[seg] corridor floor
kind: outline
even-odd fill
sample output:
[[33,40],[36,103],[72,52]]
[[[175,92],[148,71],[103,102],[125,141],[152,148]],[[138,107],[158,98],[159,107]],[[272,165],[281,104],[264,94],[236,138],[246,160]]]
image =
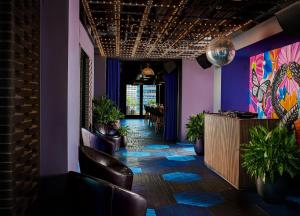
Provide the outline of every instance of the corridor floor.
[[153,128],[148,126],[147,121],[134,119],[130,120],[123,120],[122,125],[129,125],[130,131],[128,136],[129,142],[127,148],[121,150],[114,155],[119,159],[130,167],[134,173],[133,191],[145,197],[148,203],[147,216],[207,216],[211,215],[220,216],[245,216],[272,215],[276,216],[291,215],[300,215],[297,197],[293,202],[287,202],[281,205],[271,205],[262,201],[255,191],[238,191],[220,177],[210,170],[204,165],[203,158],[195,155],[192,144],[186,143],[165,143],[161,136],[156,135]]

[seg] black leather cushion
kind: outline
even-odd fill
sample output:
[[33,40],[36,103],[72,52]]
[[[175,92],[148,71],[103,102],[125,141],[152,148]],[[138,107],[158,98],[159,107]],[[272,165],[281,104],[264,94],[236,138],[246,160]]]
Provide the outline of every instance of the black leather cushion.
[[118,186],[126,189],[131,190],[133,178],[133,173],[130,168],[111,156],[105,153],[86,146],[79,146],[79,160],[80,168],[82,173],[87,175],[102,179]]
[[77,215],[88,216],[141,216],[145,215],[147,206],[146,200],[139,195],[116,186],[104,181],[81,174],[73,172],[68,172],[70,173],[56,176],[44,177],[42,180],[40,194],[40,207],[38,215],[48,216],[67,215],[73,216]]

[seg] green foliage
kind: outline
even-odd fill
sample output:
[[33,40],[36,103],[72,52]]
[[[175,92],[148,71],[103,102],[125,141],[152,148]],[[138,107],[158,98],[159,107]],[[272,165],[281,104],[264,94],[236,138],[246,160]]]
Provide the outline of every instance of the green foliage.
[[148,99],[147,105],[152,105],[156,104],[156,100],[154,99],[150,99],[149,101]]
[[257,178],[261,178],[265,182],[274,182],[276,176],[286,174],[290,175],[293,178],[300,169],[300,152],[297,146],[294,133],[289,131],[285,128],[279,126],[272,130],[268,130],[266,127],[258,126],[250,129],[250,140],[249,144],[242,144],[243,156],[243,162],[242,164],[250,175]]
[[122,127],[118,128],[118,133],[122,136],[127,136],[129,131],[129,127],[127,126],[120,126]]
[[101,97],[93,100],[93,118],[94,124],[105,125],[116,121],[122,118],[124,118],[124,114],[117,108],[111,100],[106,98],[107,97]]
[[136,99],[131,97],[127,97],[126,100],[126,105],[129,106],[136,106],[137,104],[137,100]]
[[196,142],[196,140],[202,137],[204,133],[204,113],[198,113],[200,114],[190,116],[188,123],[186,124],[187,130],[187,139],[191,142]]
[[114,107],[110,110],[108,117],[109,122],[114,122],[125,117],[124,115],[118,108]]

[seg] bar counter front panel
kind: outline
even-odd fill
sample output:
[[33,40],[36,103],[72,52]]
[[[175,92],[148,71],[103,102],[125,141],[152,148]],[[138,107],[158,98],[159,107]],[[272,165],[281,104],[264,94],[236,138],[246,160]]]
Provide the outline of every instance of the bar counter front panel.
[[205,147],[204,160],[206,165],[236,188],[239,189],[245,189],[253,186],[254,182],[245,171],[241,165],[242,161],[240,148],[241,144],[249,142],[249,129],[258,125],[268,125],[268,127],[273,128],[278,124],[278,120],[266,119],[258,119],[254,118],[248,119],[234,118],[216,114],[205,114]]

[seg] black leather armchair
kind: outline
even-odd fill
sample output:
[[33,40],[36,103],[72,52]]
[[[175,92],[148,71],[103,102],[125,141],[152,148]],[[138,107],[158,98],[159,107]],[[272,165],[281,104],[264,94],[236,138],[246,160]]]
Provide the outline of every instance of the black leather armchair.
[[114,151],[118,151],[121,146],[122,142],[122,140],[121,136],[117,134],[113,136],[102,134],[104,133],[99,132],[95,134],[98,134],[96,135],[100,137],[100,140],[103,140],[104,142],[106,141],[114,143]]
[[81,129],[83,143],[85,146],[89,146],[96,149],[111,155],[119,148],[114,141],[104,138],[106,137],[96,135],[84,128]]
[[126,189],[131,190],[133,178],[133,173],[130,168],[111,156],[105,153],[86,146],[79,146],[79,160],[80,168],[82,173],[87,175],[102,179],[118,186]]
[[56,216],[60,215],[69,216],[79,215],[86,216],[144,216],[146,213],[147,203],[145,199],[139,195],[106,182],[89,176],[73,172],[70,172],[65,174],[54,176],[42,177],[39,196],[39,209],[35,215],[52,216]]

